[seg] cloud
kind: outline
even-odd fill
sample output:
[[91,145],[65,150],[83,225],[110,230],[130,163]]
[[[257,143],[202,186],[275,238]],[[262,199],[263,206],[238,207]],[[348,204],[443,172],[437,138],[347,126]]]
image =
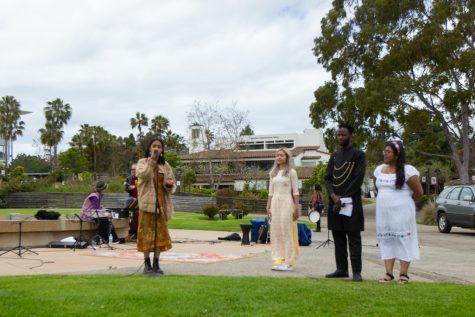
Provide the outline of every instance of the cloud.
[[65,134],[60,149],[64,149],[81,124],[99,125],[115,135],[126,136],[132,132],[128,121],[137,112],[143,112],[150,118],[159,114],[169,118],[173,131],[185,136],[187,127],[186,114],[196,100],[228,106],[235,102],[241,109],[250,111],[250,119],[256,133],[298,132],[310,127],[309,106],[313,99],[313,91],[329,77],[319,65],[312,53],[313,40],[320,32],[320,20],[330,8],[330,1],[283,1],[277,0],[245,1],[145,1],[105,0],[99,1],[20,0],[0,2],[0,40],[3,44],[0,53],[0,95],[14,95],[26,110],[34,111],[23,118],[26,123],[25,134],[14,145],[15,153],[37,154],[32,146],[33,140],[38,138],[37,132],[44,124],[43,108],[49,100],[59,97],[72,106],[73,115],[65,130]]

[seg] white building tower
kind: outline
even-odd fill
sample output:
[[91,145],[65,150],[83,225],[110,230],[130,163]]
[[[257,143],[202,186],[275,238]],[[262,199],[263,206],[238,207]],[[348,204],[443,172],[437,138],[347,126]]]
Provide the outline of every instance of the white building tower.
[[205,128],[201,125],[197,124],[194,124],[188,127],[188,135],[189,153],[191,154],[193,153],[205,151],[207,149],[206,146],[208,144],[208,140],[207,136],[205,132]]

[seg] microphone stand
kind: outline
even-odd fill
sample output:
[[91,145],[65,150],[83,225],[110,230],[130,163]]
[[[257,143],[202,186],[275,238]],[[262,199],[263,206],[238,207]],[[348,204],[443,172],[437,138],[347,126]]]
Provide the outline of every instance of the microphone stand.
[[155,196],[155,200],[154,221],[154,254],[153,259],[152,268],[155,269],[155,263],[157,263],[156,271],[153,272],[154,275],[159,275],[163,274],[159,268],[159,258],[157,255],[157,249],[158,227],[158,214],[160,206],[159,200],[158,189],[159,184],[158,173],[158,157],[159,156],[155,155],[158,152],[154,152],[154,158],[156,159],[157,164],[156,181],[157,179],[156,185],[154,181]]
[[[157,263],[157,271],[158,269],[158,263],[159,259],[157,255],[157,247],[158,227],[158,223],[157,225],[158,219],[158,213],[160,205],[159,203],[158,194],[158,185],[157,187],[153,186],[155,187],[156,200],[155,204],[154,217],[154,251],[153,262],[152,266],[155,270],[154,264]],[[158,178],[157,180],[157,186],[158,184]],[[155,274],[159,272],[154,272]]]
[[[329,218],[329,214],[330,212],[331,211],[327,212],[327,240],[326,240],[320,244],[320,245],[316,247],[316,251],[317,250],[321,247],[330,246],[331,243],[334,243],[334,241],[330,239],[330,234],[329,236],[330,231],[328,227]],[[323,210],[322,211],[323,213]],[[321,222],[321,219],[320,220]]]

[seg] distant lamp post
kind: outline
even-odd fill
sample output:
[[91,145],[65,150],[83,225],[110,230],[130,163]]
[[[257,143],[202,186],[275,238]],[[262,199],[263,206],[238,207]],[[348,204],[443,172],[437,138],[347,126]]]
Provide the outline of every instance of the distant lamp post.
[[431,160],[427,160],[425,163],[426,167],[427,165],[426,174],[426,193],[424,194],[429,195],[430,193],[430,181],[431,183],[429,167],[432,165],[432,161]]
[[181,178],[183,171],[181,168],[176,168],[176,177],[177,191],[180,192]]
[[94,181],[98,180],[97,179],[96,162],[96,143],[95,136],[96,135],[92,134],[93,148],[93,159],[94,177]]
[[440,173],[440,169],[438,168],[435,169],[436,176],[435,193],[437,196],[439,193],[439,188],[440,190],[439,185]]

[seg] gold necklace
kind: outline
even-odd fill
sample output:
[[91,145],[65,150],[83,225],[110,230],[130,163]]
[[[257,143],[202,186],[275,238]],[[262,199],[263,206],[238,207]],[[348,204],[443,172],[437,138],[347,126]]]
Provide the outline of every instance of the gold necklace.
[[350,166],[351,166],[350,170],[343,181],[342,182],[338,184],[334,184],[333,186],[335,187],[339,187],[340,186],[346,182],[348,178],[351,174],[353,170],[355,164],[354,162],[350,162]]
[[347,164],[351,164],[351,162],[347,162],[349,161],[345,162],[340,166],[338,168],[335,164],[334,166],[334,170],[338,171],[339,170],[346,166]]
[[334,180],[338,179],[344,176],[345,176],[348,171],[352,166],[352,162],[347,162],[351,164],[348,164],[346,170],[339,176],[337,176],[333,175]]

